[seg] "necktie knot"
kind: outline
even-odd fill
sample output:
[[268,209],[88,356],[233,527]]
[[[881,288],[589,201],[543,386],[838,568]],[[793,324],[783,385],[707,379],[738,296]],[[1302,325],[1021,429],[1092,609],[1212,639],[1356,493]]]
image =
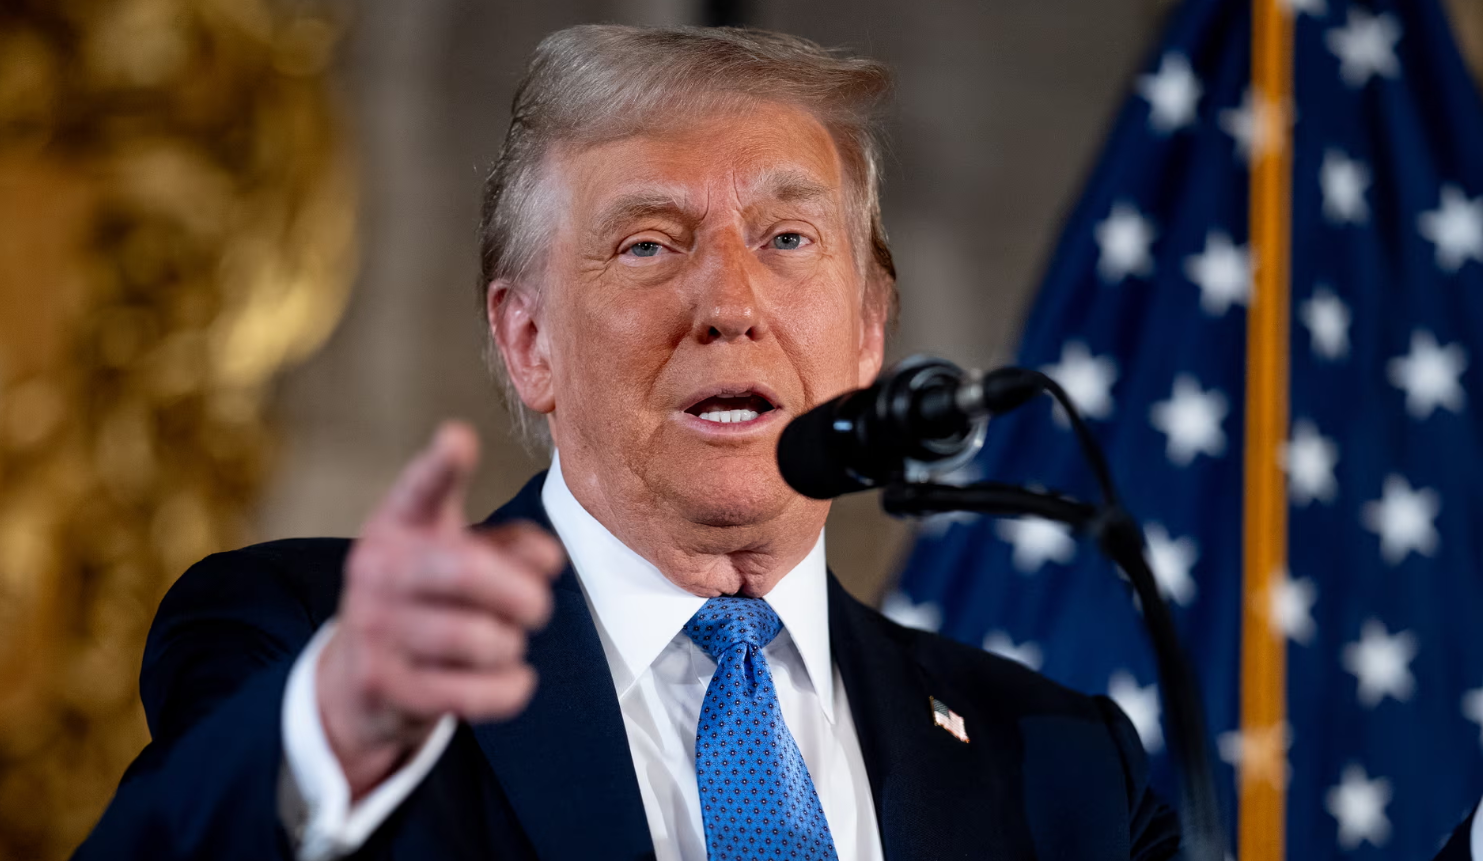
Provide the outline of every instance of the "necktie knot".
[[710,598],[684,627],[684,631],[702,650],[719,662],[727,650],[734,645],[743,644],[760,649],[772,641],[782,629],[782,622],[766,600],[755,598],[731,597]]

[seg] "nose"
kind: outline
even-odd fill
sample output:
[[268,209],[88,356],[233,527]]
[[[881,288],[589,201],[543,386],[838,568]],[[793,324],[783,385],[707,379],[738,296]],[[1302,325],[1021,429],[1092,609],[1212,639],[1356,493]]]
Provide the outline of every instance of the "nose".
[[726,236],[712,250],[712,259],[698,273],[702,282],[696,304],[695,335],[703,343],[756,340],[764,335],[766,328],[758,287],[763,274],[760,264],[740,236]]

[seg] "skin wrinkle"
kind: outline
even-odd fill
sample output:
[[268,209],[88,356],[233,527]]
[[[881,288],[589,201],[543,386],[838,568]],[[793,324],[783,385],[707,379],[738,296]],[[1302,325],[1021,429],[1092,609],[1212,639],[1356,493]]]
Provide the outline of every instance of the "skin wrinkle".
[[[881,366],[885,313],[865,307],[865,282],[853,252],[843,168],[829,132],[809,113],[790,106],[758,102],[749,112],[713,116],[690,125],[562,153],[549,175],[568,205],[554,220],[541,303],[511,290],[490,290],[495,336],[523,402],[546,416],[573,494],[591,514],[684,589],[706,597],[722,594],[763,595],[812,548],[827,515],[829,504],[800,497],[783,483],[775,464],[776,439],[788,419],[839,393],[869,382]],[[766,384],[776,393],[782,413],[763,435],[707,437],[691,428],[682,413],[698,390],[717,384]],[[795,232],[807,240],[795,249],[772,247],[774,237]],[[635,242],[658,243],[658,254],[642,258],[631,253]]]

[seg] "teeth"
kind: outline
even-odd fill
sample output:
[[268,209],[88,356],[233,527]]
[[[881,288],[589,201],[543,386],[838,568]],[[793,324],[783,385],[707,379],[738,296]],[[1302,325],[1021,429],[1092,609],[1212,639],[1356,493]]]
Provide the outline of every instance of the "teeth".
[[760,414],[756,411],[744,409],[724,411],[713,411],[700,414],[699,418],[708,421],[719,423],[737,423],[750,421],[758,418]]

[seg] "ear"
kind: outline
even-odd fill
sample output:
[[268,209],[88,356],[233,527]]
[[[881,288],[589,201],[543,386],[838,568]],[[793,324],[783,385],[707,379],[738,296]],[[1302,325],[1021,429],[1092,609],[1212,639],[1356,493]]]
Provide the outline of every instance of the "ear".
[[885,335],[887,323],[887,313],[882,303],[867,298],[862,309],[861,320],[860,345],[857,386],[862,388],[871,384],[880,372],[884,359]]
[[555,410],[554,391],[548,343],[540,324],[540,302],[529,288],[518,288],[503,279],[491,283],[486,290],[486,312],[491,334],[513,385],[525,406],[545,415]]

